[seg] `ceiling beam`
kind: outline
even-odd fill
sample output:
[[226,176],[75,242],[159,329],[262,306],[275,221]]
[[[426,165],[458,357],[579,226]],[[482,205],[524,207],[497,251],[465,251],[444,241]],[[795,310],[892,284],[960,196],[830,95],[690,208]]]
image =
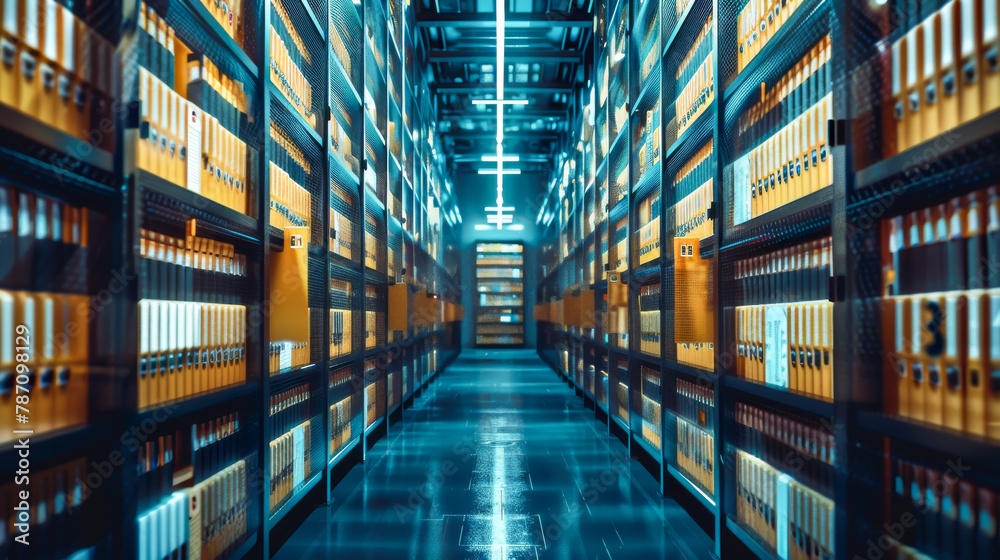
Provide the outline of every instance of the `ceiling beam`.
[[[572,50],[536,50],[524,48],[511,48],[505,54],[505,59],[507,63],[526,62],[552,63],[571,62],[580,63],[583,59],[582,51]],[[453,50],[434,49],[429,52],[427,59],[428,63],[490,63],[496,61],[496,49],[475,49]]]
[[[504,121],[517,120],[527,120],[550,119],[554,118],[566,120],[567,112],[565,109],[559,110],[547,110],[529,109],[520,111],[510,111],[504,113]],[[452,109],[440,111],[438,117],[439,120],[470,120],[479,121],[483,120],[494,121],[498,118],[494,110],[485,112],[477,111],[467,111],[459,109]]]
[[[579,28],[592,28],[594,15],[581,10],[570,13],[508,13],[505,18],[505,28],[537,28],[541,29],[578,27]],[[417,18],[417,27],[424,27],[489,28],[496,28],[496,13],[418,13]]]
[[[504,131],[504,140],[519,141],[546,140],[557,140],[562,132],[547,130],[536,131],[530,130]],[[478,131],[464,131],[460,130],[451,132],[440,132],[441,135],[456,140],[467,140],[471,141],[496,139],[496,132]]]
[[[515,83],[507,82],[504,87],[505,93],[516,94],[523,94],[542,93],[546,94],[567,93],[572,93],[574,89],[573,85],[565,82],[541,82]],[[433,85],[436,92],[442,94],[481,94],[496,93],[496,83],[480,83],[476,84],[460,83],[446,83]],[[495,62],[495,53],[493,61]]]

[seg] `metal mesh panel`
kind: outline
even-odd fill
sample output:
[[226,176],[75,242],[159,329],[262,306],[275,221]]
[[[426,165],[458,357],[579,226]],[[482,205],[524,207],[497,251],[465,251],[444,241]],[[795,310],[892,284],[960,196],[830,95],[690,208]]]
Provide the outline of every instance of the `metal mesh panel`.
[[330,458],[334,457],[358,435],[353,424],[353,419],[356,413],[353,406],[354,382],[354,365],[348,365],[330,372],[328,388],[329,393],[328,400],[330,404],[329,411]]
[[386,295],[384,286],[369,284],[365,287],[365,349],[381,348],[385,344],[386,310]]
[[711,120],[714,97],[714,77],[712,73],[712,50],[714,43],[712,29],[712,3],[703,1],[694,3],[684,21],[675,30],[672,42],[668,45],[663,64],[665,112],[664,148],[668,154],[676,149],[675,143],[686,139],[686,134],[697,123]]
[[[272,42],[275,52],[283,55],[277,60],[269,60],[269,74],[276,93],[271,99],[278,99],[292,116],[315,131],[322,130],[324,110],[324,91],[327,87],[327,63],[316,53],[323,53],[328,50],[315,21],[304,2],[297,0],[271,0],[270,6],[271,14]],[[309,0],[324,3],[321,14],[327,13],[324,0]]]
[[655,83],[656,91],[649,94],[658,94],[660,76],[661,40],[660,17],[657,2],[644,2],[639,8],[632,33],[634,45],[632,53],[632,73],[637,79],[633,80],[631,91],[631,97],[634,101],[646,87]]
[[377,208],[366,204],[365,213],[365,261],[368,268],[383,274],[386,274],[386,249],[384,241],[386,237],[386,226],[381,208]]
[[633,391],[633,412],[634,418],[632,426],[634,432],[657,450],[661,449],[662,442],[661,433],[661,377],[660,370],[644,363],[639,363],[638,379],[640,385],[638,391]]
[[628,128],[628,115],[629,87],[628,74],[629,66],[626,60],[628,49],[628,27],[629,17],[628,2],[620,2],[618,10],[612,18],[609,33],[610,39],[609,44],[611,65],[608,71],[608,87],[609,91],[608,108],[609,135],[612,139],[616,138],[621,130]]
[[[272,462],[269,503],[269,510],[272,514],[289,501],[301,490],[314,474],[323,469],[326,464],[325,455],[326,444],[325,417],[323,393],[326,389],[311,381],[304,383],[274,383],[271,388],[272,398],[269,421],[271,440],[268,460]],[[303,428],[300,439],[294,433],[299,427]]]

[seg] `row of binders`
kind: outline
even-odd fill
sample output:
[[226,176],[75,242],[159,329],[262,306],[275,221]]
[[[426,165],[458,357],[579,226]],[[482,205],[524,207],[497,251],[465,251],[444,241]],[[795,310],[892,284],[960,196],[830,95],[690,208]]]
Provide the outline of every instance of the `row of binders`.
[[[893,456],[886,456],[886,469],[892,477],[892,491],[886,511],[886,526],[893,530],[888,533],[894,546],[890,548],[899,560],[948,559],[993,559],[1000,548],[997,526],[1000,510],[997,491],[963,478],[964,472],[952,468],[962,464],[949,461],[946,468],[926,466]],[[892,523],[903,518],[907,523]]]
[[750,0],[742,9],[737,17],[737,29],[739,30],[737,64],[737,73],[741,72],[761,51],[771,38],[791,16],[804,0]]
[[193,102],[183,97],[145,68],[139,67],[140,126],[133,137],[137,167],[177,185],[193,191],[232,209],[245,214],[248,206],[248,147],[238,136],[229,130],[215,117],[203,111]]
[[248,513],[249,507],[246,463],[241,460],[188,489],[172,493],[169,497],[138,517],[138,560],[158,560],[164,558],[188,558],[192,560],[225,558],[244,542],[248,533]]
[[638,259],[639,265],[658,259],[661,253],[660,242],[661,195],[657,192],[639,203],[636,209],[638,215],[639,231]]
[[830,38],[826,36],[809,50],[804,59],[798,62],[769,91],[762,88],[761,101],[750,108],[750,126],[746,140],[753,147],[733,164],[734,199],[733,206],[733,221],[738,224],[767,213],[783,205],[825,188],[833,183],[832,155],[827,140],[828,120],[832,118],[832,48]]
[[1000,288],[1000,269],[997,265],[1000,260],[1000,189],[994,186],[959,197],[944,203],[883,221],[884,244],[889,250],[882,255],[889,258],[883,264],[886,295],[902,295],[944,291],[989,288]]
[[676,413],[710,432],[714,430],[715,401],[713,388],[709,386],[704,386],[682,379],[677,379],[676,396]]
[[[661,449],[662,442],[661,433],[661,395],[660,372],[656,369],[643,365],[641,369],[641,433],[643,438],[654,446],[657,450]],[[583,372],[583,355],[578,353],[576,367],[577,372]]]
[[885,381],[885,405],[888,412],[979,435],[1000,438],[1000,397],[995,374],[1000,368],[1000,289],[932,293],[888,298],[884,301],[882,316],[884,347],[888,350]]
[[342,280],[331,278],[330,283],[332,309],[329,310],[330,332],[330,356],[334,357],[349,354],[352,347],[352,314],[351,310],[352,286],[350,282]]
[[246,306],[238,305],[144,299],[138,303],[139,325],[139,359],[138,388],[140,409],[176,399],[185,399],[206,392],[243,383],[246,379],[247,366],[246,355],[247,325]]
[[714,496],[714,436],[700,427],[678,416],[677,421],[677,464],[680,470],[694,479],[694,482],[709,494]]
[[237,462],[241,454],[239,437],[240,433],[240,422],[239,413],[235,412],[203,423],[191,424],[191,463],[194,480],[201,481],[221,470],[222,466],[228,466]]
[[117,86],[114,74],[115,47],[73,14],[71,10],[53,0],[4,0],[0,5],[0,58],[0,104],[10,107],[70,135],[92,143],[108,151],[113,149],[114,134],[100,134],[112,118],[112,96]]
[[827,400],[833,399],[833,304],[828,301],[801,302],[801,303],[741,306],[736,308],[737,376]]
[[674,209],[675,237],[693,237],[701,239],[714,235],[714,220],[708,216],[714,204],[713,177],[714,170],[713,143],[711,139],[706,144],[697,150],[675,175],[674,186],[678,199]]
[[307,420],[279,436],[271,442],[269,451],[270,463],[269,507],[272,512],[299,487],[303,484],[311,472],[311,422]]
[[613,250],[609,263],[611,270],[621,272],[625,271],[628,266],[628,219],[626,216],[614,224],[613,235],[611,235],[611,246]]
[[[0,558],[31,557],[31,544],[51,551],[64,536],[81,534],[86,520],[85,506],[91,493],[86,480],[88,475],[86,459],[80,458],[49,468],[36,471],[32,468],[29,476],[10,476],[0,488]],[[22,534],[28,536],[28,547],[13,539]],[[23,532],[15,524],[24,522],[21,511],[30,517],[30,522],[22,524]],[[36,558],[44,558],[45,554],[38,554]],[[23,496],[26,491],[28,500]]]
[[647,171],[653,170],[660,160],[661,151],[660,146],[660,104],[656,103],[652,109],[646,111],[638,140],[637,167],[635,178],[643,177]]
[[828,237],[818,240],[800,244],[767,254],[735,261],[735,279],[740,285],[744,303],[756,305],[777,301],[805,301],[825,299],[829,294],[829,279],[832,273],[832,239]]
[[[29,421],[20,427],[33,430],[35,434],[83,424],[87,421],[89,396],[90,328],[94,312],[89,296],[11,291],[0,291],[0,331],[3,335],[0,347],[0,411],[12,426],[16,414],[27,408]],[[0,444],[16,438],[8,429],[0,434]],[[28,397],[29,403],[19,402],[17,397]],[[27,376],[28,383],[19,383],[23,376]]]
[[317,116],[312,110],[312,89],[311,84],[303,71],[303,67],[312,63],[309,51],[295,27],[282,1],[275,0],[269,3],[277,17],[271,19],[271,50],[269,60],[271,81],[309,125],[315,128],[317,124]]
[[905,34],[891,44],[891,86],[892,102],[886,104],[886,116],[893,125],[886,127],[884,137],[888,155],[899,153],[1000,107],[1000,65],[998,61],[998,9],[996,0],[953,0],[915,25]]
[[736,498],[737,518],[741,524],[776,553],[777,557],[792,560],[806,560],[818,558],[835,558],[835,507],[833,501],[809,488],[765,462],[741,450],[736,450]]
[[143,298],[192,302],[236,303],[240,297],[241,287],[247,274],[246,256],[236,253],[233,245],[196,236],[196,224],[191,220],[185,239],[176,238],[144,229],[140,231],[140,276],[143,280],[141,288]]
[[331,405],[329,413],[330,417],[330,445],[331,455],[334,456],[352,439],[352,427],[353,415],[351,401],[351,397],[347,397]]
[[0,183],[0,285],[10,289],[30,289],[42,291],[70,291],[87,292],[88,271],[96,265],[88,248],[90,236],[90,211],[85,207],[77,207],[52,198],[37,195]]
[[781,448],[774,445],[779,444],[793,449],[804,457],[815,459],[831,465],[835,464],[835,426],[826,419],[815,421],[784,413],[780,414],[748,404],[737,402],[735,409],[735,417],[738,424],[744,427],[747,437],[742,439],[748,453],[755,456],[787,457]]
[[661,315],[660,296],[661,284],[656,284],[641,286],[638,301],[640,312],[640,352],[658,357],[661,353]]
[[676,71],[676,83],[680,85],[675,102],[676,139],[697,121],[714,99],[713,52],[713,19],[711,14]]
[[331,181],[330,238],[329,247],[331,252],[347,259],[354,261],[355,239],[354,232],[357,210],[354,204],[355,196]]

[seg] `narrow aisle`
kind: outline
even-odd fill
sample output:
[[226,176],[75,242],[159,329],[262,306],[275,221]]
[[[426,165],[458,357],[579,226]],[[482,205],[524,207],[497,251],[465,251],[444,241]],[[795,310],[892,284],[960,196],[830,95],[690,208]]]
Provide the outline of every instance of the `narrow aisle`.
[[608,437],[581,400],[530,350],[464,351],[407,413],[401,429],[395,428],[369,452],[367,463],[354,469],[337,489],[335,504],[317,509],[278,552],[278,560],[301,560],[317,558],[426,559],[593,559],[662,558],[698,560],[709,558],[713,542],[673,500],[658,498],[656,481],[637,463],[628,461],[626,447]]

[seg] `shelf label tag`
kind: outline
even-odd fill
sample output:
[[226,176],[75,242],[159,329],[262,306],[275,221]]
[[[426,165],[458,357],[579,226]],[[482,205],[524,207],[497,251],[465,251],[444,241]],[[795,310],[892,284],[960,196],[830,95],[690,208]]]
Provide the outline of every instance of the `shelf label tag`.
[[792,479],[786,474],[780,474],[777,479],[775,501],[776,523],[776,552],[778,557],[782,560],[788,560],[789,556],[788,544],[789,540],[788,522],[789,488]]
[[192,191],[200,194],[201,183],[202,148],[201,146],[202,132],[201,128],[202,122],[200,111],[193,103],[187,103],[187,188]]
[[785,305],[778,304],[766,306],[765,311],[765,346],[767,350],[765,356],[765,371],[766,383],[784,388],[788,388],[788,348],[787,311]]

